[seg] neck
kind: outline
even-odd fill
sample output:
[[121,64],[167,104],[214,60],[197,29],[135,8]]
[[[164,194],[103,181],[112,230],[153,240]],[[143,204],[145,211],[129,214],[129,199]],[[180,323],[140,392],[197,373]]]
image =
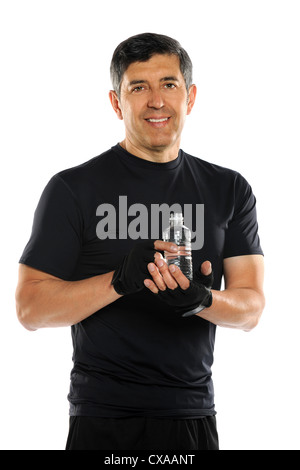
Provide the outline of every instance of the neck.
[[180,142],[170,148],[142,148],[133,144],[127,139],[125,138],[120,144],[122,148],[133,155],[146,160],[158,163],[166,163],[175,160],[178,156],[179,151],[180,147]]

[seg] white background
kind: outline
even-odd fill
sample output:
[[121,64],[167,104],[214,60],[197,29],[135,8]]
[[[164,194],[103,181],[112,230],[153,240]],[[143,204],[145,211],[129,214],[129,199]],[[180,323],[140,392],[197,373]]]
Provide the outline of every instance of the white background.
[[83,162],[103,152],[123,138],[123,123],[117,120],[108,100],[110,59],[116,46],[129,36],[148,31],[176,37],[188,51],[194,64],[194,81],[198,86],[197,103],[186,124],[182,141],[184,150],[208,161],[240,171],[251,184],[256,195],[261,239],[265,254],[266,270],[265,288],[267,305],[259,327],[250,333],[217,328],[214,374],[217,415],[221,449],[300,449],[299,422],[300,415],[299,344],[299,186],[300,72],[299,63],[300,25],[299,0],[221,0],[164,1],[40,0],[0,0],[1,87],[0,118],[1,174],[0,195],[1,235],[0,422],[0,449],[64,449],[68,427],[68,392],[72,349],[69,328],[28,332],[17,322],[14,304],[18,260],[29,238],[34,210],[44,186],[54,173]]

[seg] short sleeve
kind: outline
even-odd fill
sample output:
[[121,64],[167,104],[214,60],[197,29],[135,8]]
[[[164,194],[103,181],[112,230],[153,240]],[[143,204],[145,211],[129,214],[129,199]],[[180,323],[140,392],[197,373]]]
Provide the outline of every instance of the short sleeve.
[[234,208],[232,216],[228,223],[225,237],[224,258],[244,255],[263,254],[258,233],[258,227],[256,207],[256,199],[248,182],[237,172],[234,184]]
[[43,192],[35,212],[31,236],[19,261],[21,263],[69,281],[76,267],[80,254],[81,249],[82,231],[83,226],[81,212],[74,195],[68,186],[59,175],[55,175],[48,183]]

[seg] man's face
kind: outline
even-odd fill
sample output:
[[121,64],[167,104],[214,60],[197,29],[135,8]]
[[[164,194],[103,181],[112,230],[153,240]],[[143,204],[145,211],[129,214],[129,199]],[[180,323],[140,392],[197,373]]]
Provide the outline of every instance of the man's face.
[[111,101],[119,118],[124,120],[126,135],[126,143],[132,148],[142,151],[160,153],[166,150],[178,152],[181,134],[184,124],[186,115],[190,114],[195,100],[196,90],[195,85],[190,86],[189,97],[186,88],[185,81],[180,69],[179,57],[172,55],[159,55],[154,55],[148,62],[136,62],[130,65],[124,74],[121,86],[120,100],[115,93],[111,92]]

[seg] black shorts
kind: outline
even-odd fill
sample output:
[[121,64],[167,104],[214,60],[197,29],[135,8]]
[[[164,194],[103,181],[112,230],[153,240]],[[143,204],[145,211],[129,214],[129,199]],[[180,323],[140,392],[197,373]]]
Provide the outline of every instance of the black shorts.
[[204,417],[199,419],[163,419],[142,417],[122,418],[106,418],[92,417],[70,416],[70,426],[66,450],[218,450],[219,448],[215,416]]

